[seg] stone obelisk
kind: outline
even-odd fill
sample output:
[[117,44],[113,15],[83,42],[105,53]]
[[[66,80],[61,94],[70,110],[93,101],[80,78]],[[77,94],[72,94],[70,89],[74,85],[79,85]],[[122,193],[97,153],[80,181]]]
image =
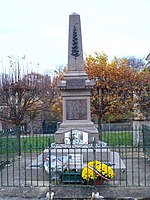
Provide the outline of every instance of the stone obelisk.
[[63,106],[63,119],[62,123],[59,128],[55,134],[55,143],[63,143],[65,136],[65,134],[72,130],[73,130],[79,135],[83,134],[83,138],[86,134],[86,143],[91,143],[94,136],[99,141],[99,135],[97,130],[91,120],[90,101],[90,88],[94,86],[94,81],[89,80],[87,74],[84,70],[84,65],[82,45],[81,25],[80,22],[80,14],[72,13],[69,17],[69,30],[68,53],[68,71],[64,75],[64,80],[59,82],[58,85],[62,92]]

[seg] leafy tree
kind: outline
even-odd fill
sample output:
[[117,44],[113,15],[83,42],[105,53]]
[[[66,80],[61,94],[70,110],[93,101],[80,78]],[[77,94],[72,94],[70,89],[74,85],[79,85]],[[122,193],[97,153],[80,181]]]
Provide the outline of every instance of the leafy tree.
[[54,76],[51,83],[51,90],[49,86],[49,88],[47,88],[47,93],[46,93],[44,98],[42,99],[43,105],[44,114],[44,118],[47,123],[49,123],[53,121],[60,121],[62,118],[62,102],[60,102],[61,100],[61,96],[60,91],[57,86],[58,81],[58,77],[56,76]]
[[138,80],[136,72],[130,67],[129,67],[127,59],[123,58],[114,58],[110,63],[108,60],[108,56],[104,53],[100,53],[94,52],[94,56],[90,55],[86,57],[85,64],[85,69],[90,79],[94,79],[96,83],[95,87],[92,90],[91,102],[92,114],[96,115],[98,122],[99,130],[101,133],[102,125],[102,120],[108,121],[112,121],[120,119],[123,117],[131,115],[133,111],[133,93],[136,86],[137,88],[137,82]]
[[135,98],[136,102],[135,107],[136,111],[135,113],[137,118],[141,119],[145,119],[149,120],[150,118],[150,72],[149,68],[146,68],[140,72],[139,75],[138,82],[138,86],[136,90],[135,91]]
[[60,92],[59,92],[57,97],[53,100],[53,105],[51,109],[53,119],[55,119],[57,121],[62,121],[62,98]]
[[53,100],[51,109],[53,117],[58,121],[62,121],[62,115],[63,111],[62,106],[62,100],[61,91],[58,87],[59,81],[64,79],[64,74],[67,70],[67,68],[65,67],[60,67],[60,68],[54,71],[54,76],[53,83],[55,88],[58,88],[56,89],[57,91],[57,95],[55,95],[55,98]]

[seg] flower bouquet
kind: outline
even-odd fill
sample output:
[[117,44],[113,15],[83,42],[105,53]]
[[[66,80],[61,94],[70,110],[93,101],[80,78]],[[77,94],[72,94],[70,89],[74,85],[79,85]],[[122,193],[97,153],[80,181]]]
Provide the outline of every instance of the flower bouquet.
[[111,178],[112,179],[115,175],[114,172],[112,168],[106,164],[99,162],[101,161],[95,160],[94,161],[90,161],[87,165],[87,166],[84,167],[82,171],[82,178],[84,182],[84,183],[91,184],[102,185],[103,181],[109,182]]

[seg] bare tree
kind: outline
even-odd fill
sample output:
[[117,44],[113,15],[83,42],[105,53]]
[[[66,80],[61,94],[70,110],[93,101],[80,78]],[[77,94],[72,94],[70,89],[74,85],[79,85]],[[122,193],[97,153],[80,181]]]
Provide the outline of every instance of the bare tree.
[[[0,113],[0,117],[2,121],[6,121],[12,124],[12,125],[19,126],[23,125],[24,123],[34,118],[38,112],[42,109],[43,105],[43,96],[49,92],[52,99],[51,80],[49,76],[44,76],[40,74],[32,72],[27,74],[21,72],[21,69],[19,61],[14,64],[13,63],[13,67],[9,74],[2,74],[0,80],[0,102],[1,106]],[[30,113],[30,118],[29,116]]]

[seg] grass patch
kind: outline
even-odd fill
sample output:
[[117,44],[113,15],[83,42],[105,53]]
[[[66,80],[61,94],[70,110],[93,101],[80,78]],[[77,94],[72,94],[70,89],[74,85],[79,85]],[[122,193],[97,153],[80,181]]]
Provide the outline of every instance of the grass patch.
[[32,152],[43,151],[43,149],[47,148],[51,145],[50,144],[54,142],[54,137],[52,136],[37,136],[37,134],[34,138],[34,136],[22,137],[21,140],[21,148],[22,152],[31,152],[32,149]]
[[107,143],[110,146],[132,146],[133,144],[133,135],[132,131],[122,132],[124,131],[121,131],[117,132],[108,132],[102,133],[102,141]]
[[[21,136],[20,139],[20,143],[21,153],[28,153],[32,151],[33,153],[38,151],[39,152],[46,148],[48,148],[50,144],[54,142],[54,137],[52,136],[42,136],[36,135],[34,136]],[[17,137],[12,136],[14,137],[8,136],[10,137],[4,137],[0,138],[0,162],[4,156],[9,158],[10,156],[8,155],[17,154],[19,149],[19,145]]]
[[[20,141],[21,153],[31,153],[31,152],[35,153],[35,152],[39,153],[43,151],[44,149],[49,147],[51,142],[52,144],[54,141],[54,136],[44,135],[35,135],[31,136],[29,135],[25,135],[27,136],[22,136],[20,137]],[[103,132],[102,137],[102,141],[107,143],[109,147],[110,146],[132,146],[133,144],[132,131],[122,132],[124,131],[121,131],[117,132]],[[18,141],[17,136],[12,135],[14,136],[10,137],[12,136],[6,137],[1,137],[0,140],[0,162],[2,159],[2,155],[6,157],[9,157],[9,155],[14,155],[18,153],[19,149]]]

